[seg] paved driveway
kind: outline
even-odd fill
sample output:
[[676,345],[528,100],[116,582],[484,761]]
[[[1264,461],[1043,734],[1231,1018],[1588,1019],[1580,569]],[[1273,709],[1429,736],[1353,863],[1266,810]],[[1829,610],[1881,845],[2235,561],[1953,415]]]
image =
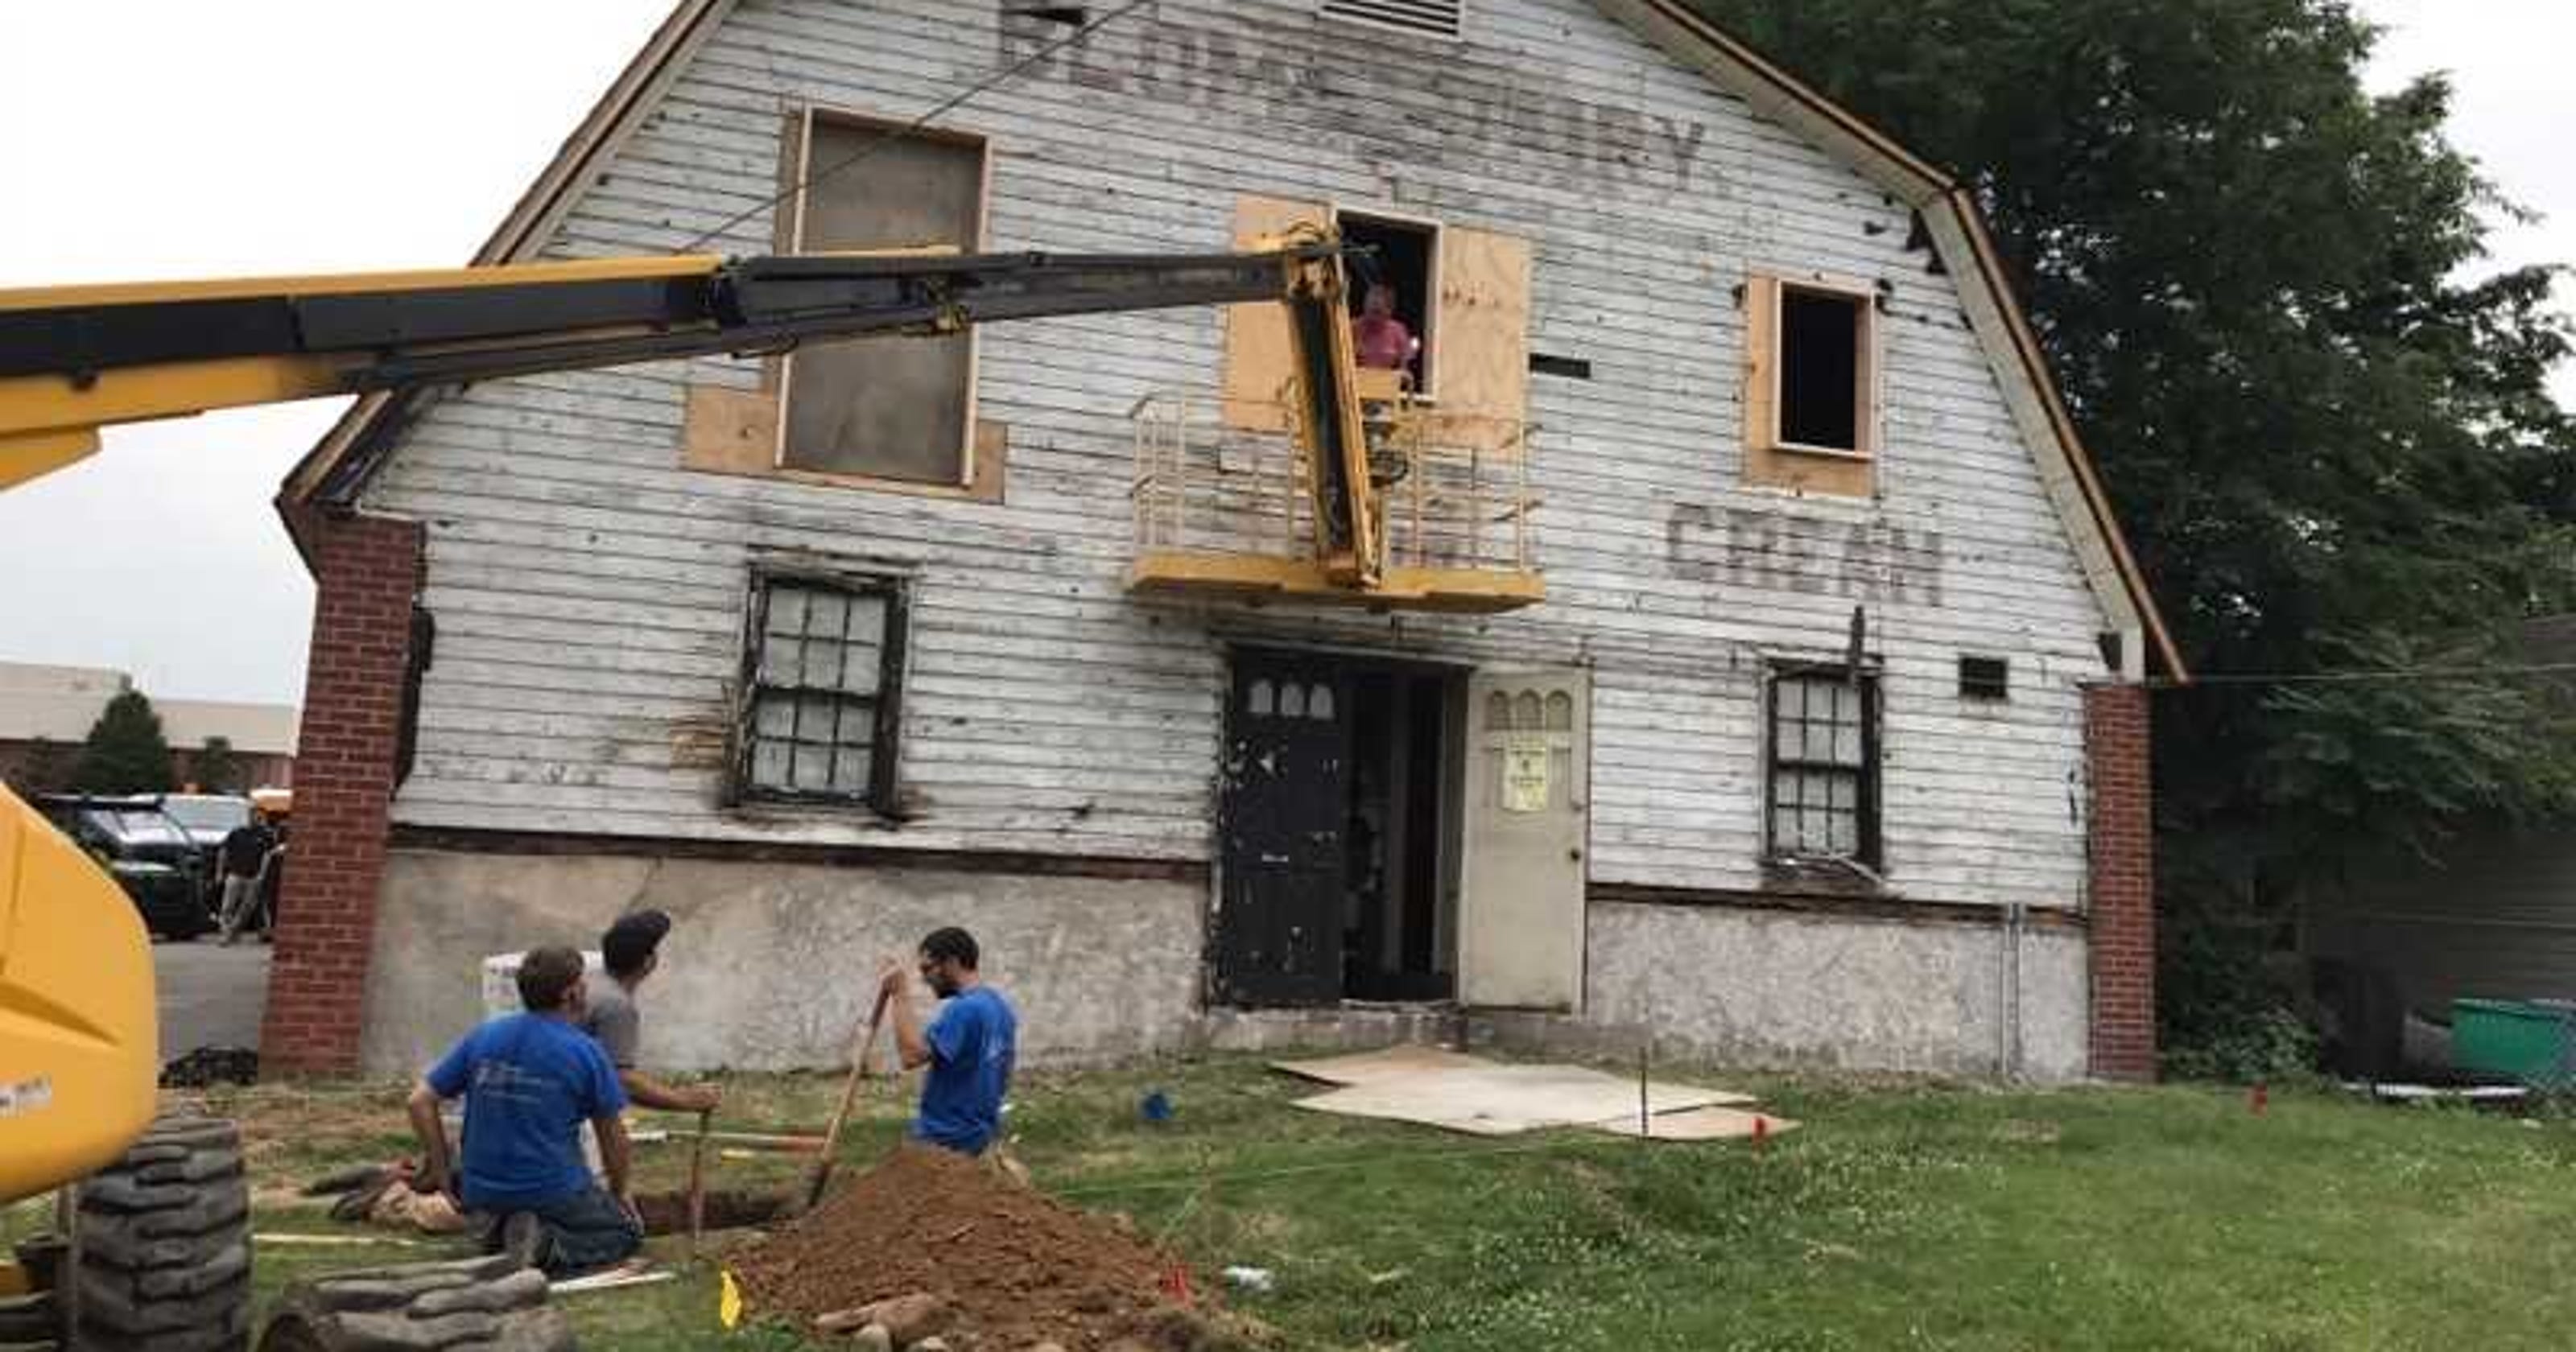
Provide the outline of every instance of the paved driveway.
[[226,949],[209,940],[156,943],[153,948],[164,1063],[202,1047],[257,1048],[266,995],[270,950],[266,944],[245,942]]

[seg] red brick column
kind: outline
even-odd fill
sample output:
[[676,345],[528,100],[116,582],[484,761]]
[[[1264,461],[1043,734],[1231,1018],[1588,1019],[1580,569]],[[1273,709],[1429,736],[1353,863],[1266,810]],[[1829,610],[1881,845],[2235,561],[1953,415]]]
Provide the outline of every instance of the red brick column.
[[290,849],[279,905],[262,1043],[262,1069],[271,1073],[345,1073],[357,1069],[361,1013],[386,848],[412,608],[423,574],[423,531],[416,523],[344,514],[299,516],[297,525],[318,584],[295,777]]
[[2085,693],[2085,719],[2091,802],[2088,831],[2091,976],[2091,1069],[2098,1078],[2147,1082],[2156,1078],[2155,917],[2152,872],[2152,788],[2150,776],[2150,698],[2145,686],[2089,686]]

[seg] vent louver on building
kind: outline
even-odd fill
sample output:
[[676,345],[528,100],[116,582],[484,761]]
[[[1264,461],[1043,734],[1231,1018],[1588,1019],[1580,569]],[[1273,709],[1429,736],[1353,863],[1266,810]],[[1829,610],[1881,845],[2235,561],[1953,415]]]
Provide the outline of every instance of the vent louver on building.
[[1321,0],[1321,12],[1328,16],[1447,38],[1458,38],[1463,32],[1465,0]]

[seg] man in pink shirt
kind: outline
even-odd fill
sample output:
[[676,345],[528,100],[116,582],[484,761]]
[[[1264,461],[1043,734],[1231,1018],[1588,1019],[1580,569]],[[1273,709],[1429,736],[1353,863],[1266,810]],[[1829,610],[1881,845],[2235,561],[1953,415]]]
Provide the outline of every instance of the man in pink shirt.
[[1364,294],[1363,311],[1353,326],[1358,363],[1363,368],[1408,371],[1419,346],[1408,327],[1395,316],[1396,297],[1393,288],[1382,282],[1370,283]]

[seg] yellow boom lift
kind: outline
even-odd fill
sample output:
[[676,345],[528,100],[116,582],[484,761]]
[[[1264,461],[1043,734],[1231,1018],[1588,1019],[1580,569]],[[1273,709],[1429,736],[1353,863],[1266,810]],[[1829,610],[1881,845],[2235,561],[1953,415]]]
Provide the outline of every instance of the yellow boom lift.
[[[94,454],[104,426],[188,416],[210,410],[714,354],[787,351],[801,343],[894,333],[948,334],[977,323],[1269,300],[1288,306],[1297,373],[1282,393],[1292,408],[1313,506],[1316,557],[1334,584],[1365,593],[1384,573],[1362,384],[1389,376],[1355,368],[1342,247],[1323,229],[1264,242],[1266,252],[1202,255],[862,254],[727,259],[666,256],[397,273],[0,291],[0,491]],[[205,1157],[224,1133],[203,1124],[154,1124],[159,1055],[149,938],[115,883],[37,813],[0,786],[0,1205],[87,1180],[112,1206],[105,1222],[179,1216],[161,1228],[187,1232],[186,1221],[239,1231],[237,1211],[191,1196],[200,1175],[239,1188],[238,1163]],[[159,1284],[182,1294],[160,1305],[131,1266],[110,1270],[82,1346],[239,1346],[246,1311],[209,1304],[217,1277]],[[55,1317],[25,1270],[0,1260],[0,1345],[19,1339],[11,1323]],[[124,1258],[146,1264],[151,1224],[101,1233],[101,1251],[124,1246]],[[319,1323],[272,1332],[264,1346],[338,1346]]]

